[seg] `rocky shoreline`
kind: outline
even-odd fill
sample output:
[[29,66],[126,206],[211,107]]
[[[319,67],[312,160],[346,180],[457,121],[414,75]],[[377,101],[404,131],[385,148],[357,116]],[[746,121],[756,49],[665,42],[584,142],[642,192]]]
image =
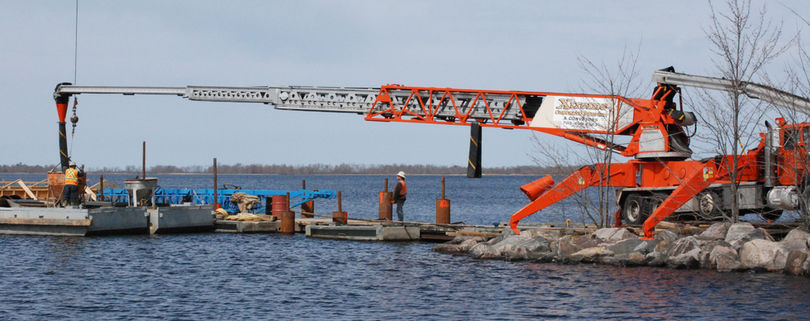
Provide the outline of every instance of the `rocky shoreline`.
[[737,223],[716,223],[705,229],[686,231],[656,230],[655,240],[643,240],[631,230],[626,228],[602,228],[589,233],[583,233],[568,229],[547,229],[541,228],[525,230],[518,235],[508,228],[494,238],[460,235],[445,243],[434,246],[433,251],[457,255],[468,255],[474,258],[487,259],[522,260],[542,262],[556,262],[569,264],[592,263],[622,266],[648,266],[684,269],[709,269],[722,272],[747,271],[784,273],[793,275],[810,276],[810,233],[794,228],[782,240],[777,241],[763,229],[755,227],[748,222]]

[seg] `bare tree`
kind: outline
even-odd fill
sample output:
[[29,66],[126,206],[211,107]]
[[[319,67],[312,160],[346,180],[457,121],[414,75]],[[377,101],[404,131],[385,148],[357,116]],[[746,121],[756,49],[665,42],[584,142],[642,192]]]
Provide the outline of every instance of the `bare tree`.
[[[599,183],[592,187],[575,194],[573,197],[582,210],[582,220],[589,219],[595,224],[604,227],[611,223],[611,204],[615,204],[615,194],[614,189],[610,187],[610,167],[619,152],[609,147],[622,138],[615,135],[618,120],[622,118],[618,113],[632,113],[631,109],[609,109],[605,121],[606,132],[599,134],[590,132],[589,135],[607,143],[604,149],[581,146],[571,147],[554,147],[549,143],[540,139],[535,136],[533,140],[537,151],[532,157],[538,164],[560,168],[576,164],[583,164],[602,163],[608,165],[603,167],[596,167]],[[579,68],[587,75],[582,91],[608,96],[635,97],[641,96],[643,83],[639,81],[637,65],[640,48],[640,44],[634,51],[625,47],[623,52],[615,64],[597,63],[586,57],[578,57]],[[592,199],[593,190],[596,192],[596,199]],[[619,100],[614,100],[613,105],[619,104]]]
[[[704,91],[700,94],[701,104],[699,118],[708,130],[708,134],[700,136],[714,144],[718,153],[731,155],[730,163],[719,164],[730,173],[730,195],[739,195],[738,163],[742,152],[753,144],[757,138],[754,126],[759,124],[764,114],[759,102],[748,98],[743,94],[741,83],[755,81],[757,77],[764,77],[765,66],[786,50],[787,46],[781,43],[782,33],[782,25],[773,23],[768,17],[766,8],[764,4],[758,11],[752,12],[751,0],[726,0],[723,10],[718,10],[712,1],[708,1],[711,12],[711,21],[705,32],[711,43],[712,61],[717,71],[722,77],[731,81],[734,87],[733,91],[721,94]],[[738,221],[740,212],[737,197],[730,197],[732,221]]]

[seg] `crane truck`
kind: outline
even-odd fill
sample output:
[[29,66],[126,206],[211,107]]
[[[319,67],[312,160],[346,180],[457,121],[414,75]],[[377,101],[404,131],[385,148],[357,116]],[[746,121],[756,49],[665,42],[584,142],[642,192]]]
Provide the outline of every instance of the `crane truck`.
[[[596,164],[583,167],[555,185],[549,175],[520,188],[532,201],[511,216],[509,225],[517,234],[519,221],[575,193],[596,185],[617,187],[620,219],[629,224],[643,224],[644,238],[651,238],[653,226],[674,212],[693,212],[707,218],[718,218],[728,209],[731,155],[724,155],[702,160],[688,160],[692,153],[685,127],[695,125],[696,117],[674,101],[680,92],[679,85],[721,90],[739,90],[777,105],[791,107],[810,114],[810,102],[805,98],[753,83],[742,83],[732,87],[728,80],[676,73],[671,68],[654,72],[656,86],[650,99],[605,95],[425,87],[391,84],[374,88],[280,86],[242,87],[192,86],[180,87],[80,86],[62,82],[55,88],[54,97],[59,117],[59,143],[61,166],[66,169],[69,159],[65,129],[70,96],[82,94],[171,95],[197,101],[262,103],[274,105],[276,109],[287,110],[353,113],[362,115],[369,121],[441,124],[470,126],[472,135],[468,176],[480,176],[480,131],[482,127],[525,129],[558,136],[581,144],[634,158],[626,163]],[[738,157],[739,207],[747,211],[763,211],[772,218],[783,211],[799,208],[810,195],[807,173],[807,152],[810,148],[810,123],[789,124],[780,118],[775,129],[770,126],[758,147]],[[624,144],[610,137],[626,137]]]

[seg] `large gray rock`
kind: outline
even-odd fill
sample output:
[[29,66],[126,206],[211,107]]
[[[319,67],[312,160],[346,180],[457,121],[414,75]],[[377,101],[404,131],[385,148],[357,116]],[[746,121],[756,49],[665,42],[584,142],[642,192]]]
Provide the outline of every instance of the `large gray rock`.
[[744,244],[740,251],[740,260],[745,267],[749,269],[775,271],[780,271],[784,269],[787,261],[788,251],[781,247],[779,243],[763,239],[755,239]]
[[792,229],[787,235],[780,243],[782,247],[789,251],[800,251],[808,249],[808,242],[810,242],[810,233],[797,229]]
[[731,225],[726,233],[725,242],[729,243],[733,248],[738,249],[744,244],[749,241],[759,239],[765,239],[772,240],[772,238],[763,230],[755,228],[754,226],[747,222],[739,222]]
[[[636,238],[629,238],[608,246],[607,249],[614,253],[616,256],[623,255],[627,255],[630,253],[635,251],[635,249],[644,243],[646,244],[647,241]],[[646,248],[647,247],[641,247]]]
[[697,236],[698,239],[705,240],[721,240],[725,239],[728,230],[731,225],[730,222],[721,222],[713,224],[703,232]]
[[460,235],[449,241],[444,243],[438,244],[432,248],[432,251],[448,254],[458,254],[467,253],[474,245],[485,241],[484,237],[472,236],[460,236]]
[[784,272],[794,275],[805,275],[808,271],[803,268],[804,263],[808,261],[808,252],[806,251],[792,250],[794,251],[790,251],[787,257]]
[[711,259],[711,254],[714,248],[718,246],[729,247],[730,249],[730,245],[721,239],[701,240],[699,235],[695,237],[700,245],[701,250],[699,258],[700,267],[706,269],[715,269],[715,266]]
[[740,262],[737,251],[730,247],[726,246],[715,246],[712,250],[710,254],[710,258],[711,266],[718,271],[723,272],[727,272],[739,270],[745,267]]
[[668,266],[675,268],[687,268],[687,269],[699,267],[699,258],[701,250],[697,247],[684,253],[679,254],[675,256],[671,256],[667,258],[666,262]]
[[698,241],[695,236],[689,236],[680,239],[674,242],[672,246],[670,247],[666,253],[667,256],[674,257],[687,253],[695,249],[700,250],[700,245]]
[[597,246],[597,241],[593,238],[587,235],[580,236],[576,236],[566,235],[559,239],[555,244],[554,252],[560,257],[567,257],[574,253],[586,248]]
[[664,266],[666,263],[667,256],[662,252],[660,251],[654,251],[645,255],[645,262],[647,262],[647,265],[657,267]]
[[[491,245],[495,244],[501,241],[510,236],[517,235],[511,228],[504,228],[498,236],[489,240],[488,243]],[[525,233],[529,231],[524,231],[520,233]]]
[[603,243],[613,243],[627,239],[634,238],[638,238],[638,236],[625,228],[602,228],[595,231],[593,235],[596,239]]
[[574,253],[565,259],[565,261],[587,263],[593,263],[599,261],[600,258],[604,256],[610,256],[614,254],[605,248],[607,247],[598,246],[584,249]]
[[514,235],[507,237],[502,241],[492,245],[493,250],[503,257],[512,260],[518,260],[537,259],[542,255],[551,251],[549,246],[550,242],[546,239],[540,236],[531,237],[532,234],[528,233],[524,236],[523,233],[520,235]]
[[479,236],[473,236],[457,235],[451,240],[444,243],[442,244],[460,244],[466,241],[470,240],[474,240],[477,242],[482,242],[487,240],[483,237]]
[[655,233],[655,240],[666,241],[674,241],[680,238],[680,236],[676,233],[672,231],[668,230],[662,230]]
[[486,242],[482,242],[474,245],[470,248],[469,252],[470,256],[474,258],[485,259],[494,259],[501,258],[501,253],[498,251],[491,245]]

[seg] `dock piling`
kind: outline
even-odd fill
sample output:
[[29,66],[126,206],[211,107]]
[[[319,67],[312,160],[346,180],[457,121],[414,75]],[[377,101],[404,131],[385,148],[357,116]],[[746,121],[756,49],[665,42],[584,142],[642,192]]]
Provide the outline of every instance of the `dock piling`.
[[446,199],[445,188],[445,179],[444,175],[441,179],[441,198],[436,200],[436,224],[450,224],[450,200]]
[[338,210],[339,211],[333,212],[332,222],[338,225],[343,225],[347,224],[348,220],[347,216],[347,212],[343,211],[342,208],[342,194],[340,191],[337,192]]
[[217,159],[213,157],[213,199],[214,197],[213,202],[214,210],[219,209],[220,207],[218,202],[217,189],[217,183],[218,185],[217,178]]
[[295,216],[294,212],[290,211],[289,206],[289,192],[288,194],[281,196],[286,199],[287,206],[286,210],[281,211],[281,216],[280,233],[285,234],[295,234]]
[[379,193],[379,220],[383,220],[392,221],[392,214],[393,204],[391,203],[392,193],[388,191],[388,180],[389,179],[385,178],[384,189],[383,191]]
[[[310,200],[312,201],[305,202],[301,204],[301,217],[304,218],[314,218],[314,200]],[[306,180],[302,180],[302,190],[306,190]]]

